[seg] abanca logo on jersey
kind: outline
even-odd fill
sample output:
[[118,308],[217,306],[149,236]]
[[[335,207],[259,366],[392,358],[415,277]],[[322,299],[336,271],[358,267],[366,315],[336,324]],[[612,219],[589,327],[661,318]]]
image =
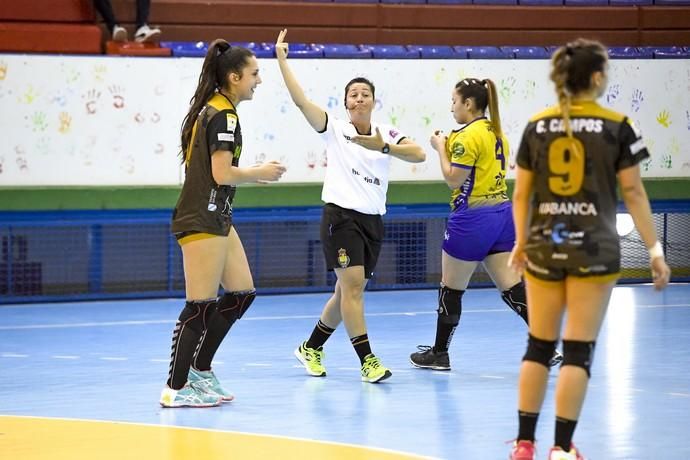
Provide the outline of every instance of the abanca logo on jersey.
[[539,204],[538,211],[540,215],[572,215],[593,216],[597,216],[598,214],[596,207],[593,203],[589,202],[544,202]]

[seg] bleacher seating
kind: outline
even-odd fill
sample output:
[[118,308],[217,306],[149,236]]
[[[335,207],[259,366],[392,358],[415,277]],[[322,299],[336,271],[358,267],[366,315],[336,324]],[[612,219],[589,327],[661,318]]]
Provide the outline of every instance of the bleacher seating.
[[[392,45],[311,44],[290,43],[290,59],[322,57],[336,59],[366,59],[370,58],[385,59],[512,59],[549,59],[556,46],[480,46]],[[615,59],[690,58],[690,47],[671,46],[667,47],[649,47],[613,46],[608,49],[610,58]],[[162,47],[169,48],[175,57],[204,57],[208,47],[207,42],[161,42]],[[274,43],[244,43],[233,43],[233,44],[247,47],[260,57],[275,57]]]
[[364,49],[356,45],[350,44],[327,44],[323,46],[324,58],[347,59],[353,59],[351,58],[363,59],[372,57],[372,53],[370,49]]
[[466,55],[458,54],[452,46],[444,45],[408,45],[408,47],[419,51],[421,58],[438,59],[453,59],[466,58]]
[[608,51],[609,53],[609,57],[613,59],[638,59],[642,58],[646,59],[650,59],[654,57],[654,54],[652,50],[643,48],[629,47],[615,46],[617,47],[610,47]]
[[161,57],[171,56],[171,50],[168,48],[162,47],[157,43],[141,43],[129,41],[125,42],[121,42],[107,41],[105,49],[107,55],[132,56]]
[[[255,0],[251,2],[235,0],[155,0],[152,5],[150,23],[162,28],[164,38],[177,47],[170,51],[145,45],[107,43],[106,51],[113,54],[196,56],[203,55],[205,51],[194,47],[220,37],[248,44],[258,57],[274,57],[273,42],[280,28],[288,28],[293,58],[481,58],[496,59],[549,57],[548,47],[582,36],[596,38],[612,47],[612,58],[686,58],[688,52],[681,47],[690,43],[690,0],[294,0]],[[0,51],[84,53],[99,53],[102,40],[91,0],[34,0],[30,2],[0,2]],[[112,0],[116,15],[125,27],[133,29],[136,0]],[[231,24],[227,22],[228,17],[243,18]],[[672,46],[676,49],[654,49]]]
[[503,46],[499,48],[505,54],[511,54],[512,52],[512,57],[519,59],[544,59],[549,58],[551,53],[543,46]]
[[[209,41],[218,37],[255,42],[272,43],[281,28],[289,28],[288,40],[297,43],[315,43],[399,45],[430,45],[503,46],[507,44],[518,46],[546,46],[562,43],[580,36],[596,38],[611,46],[662,46],[685,45],[690,34],[690,6],[659,6],[648,3],[655,0],[403,0],[270,1],[256,0],[249,2],[226,0],[156,0],[152,5],[151,23],[162,28],[166,41]],[[134,20],[133,0],[112,0],[117,15],[130,25]],[[304,55],[319,55],[318,51],[309,50]],[[227,17],[242,19],[229,24]]]
[[8,0],[0,2],[0,51],[27,52],[54,52],[88,54],[101,53],[101,32],[95,23],[95,16],[91,0],[46,0],[14,1]]
[[[324,51],[322,46],[311,44],[296,43],[290,46],[290,54],[292,58],[320,58],[324,57]],[[273,53],[275,52],[274,45],[271,49]]]
[[515,56],[511,53],[505,53],[500,47],[492,46],[455,46],[456,51],[461,53],[466,52],[469,59],[509,59]]
[[673,47],[651,47],[654,54],[654,58],[675,59],[686,59],[690,58],[690,47],[671,46]]
[[604,6],[604,7],[609,5],[609,0],[565,0],[564,4],[567,6]]
[[420,58],[420,54],[419,50],[411,49],[402,45],[362,45],[362,49],[367,49],[371,50],[373,58],[382,59],[415,59]]

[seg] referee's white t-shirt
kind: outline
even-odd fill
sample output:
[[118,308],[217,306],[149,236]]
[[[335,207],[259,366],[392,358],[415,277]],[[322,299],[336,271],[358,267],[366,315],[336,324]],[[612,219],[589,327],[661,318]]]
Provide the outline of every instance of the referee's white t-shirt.
[[[384,215],[386,211],[386,194],[388,186],[389,167],[391,156],[377,151],[369,150],[350,141],[352,137],[358,134],[352,122],[335,118],[328,113],[326,130],[321,134],[326,142],[327,160],[326,173],[322,191],[322,200],[326,203],[332,203],[344,208],[372,215]],[[372,121],[371,126],[372,134],[379,128],[384,141],[390,145],[397,144],[406,137],[391,125],[377,124]]]

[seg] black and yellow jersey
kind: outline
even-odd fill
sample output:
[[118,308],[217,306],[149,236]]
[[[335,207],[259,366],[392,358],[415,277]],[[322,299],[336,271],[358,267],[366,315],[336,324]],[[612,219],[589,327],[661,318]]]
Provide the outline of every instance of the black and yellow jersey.
[[218,235],[228,235],[232,222],[232,203],[236,189],[236,185],[219,185],[214,181],[211,166],[211,157],[215,151],[229,151],[233,153],[232,166],[238,166],[242,148],[242,138],[240,124],[235,108],[228,98],[217,92],[207,103],[197,116],[187,150],[187,157],[185,165],[185,180],[173,214],[172,233],[200,232]]
[[534,173],[529,235],[526,249],[531,261],[554,267],[579,267],[583,274],[596,275],[597,269],[604,273],[606,264],[620,260],[619,238],[616,229],[616,210],[617,206],[616,177],[618,171],[635,165],[649,157],[647,148],[633,124],[626,116],[604,108],[592,101],[573,101],[571,108],[572,139],[567,137],[559,107],[551,107],[531,118],[524,132],[517,156],[517,165]]

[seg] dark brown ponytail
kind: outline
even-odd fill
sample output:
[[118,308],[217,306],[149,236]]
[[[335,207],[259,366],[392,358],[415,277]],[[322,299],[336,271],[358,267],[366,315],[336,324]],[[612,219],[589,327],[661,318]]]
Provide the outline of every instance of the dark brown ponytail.
[[190,101],[190,108],[183,120],[181,131],[181,151],[182,163],[187,162],[194,125],[199,114],[210,98],[221,89],[227,89],[227,77],[230,72],[241,74],[242,70],[247,64],[247,58],[254,55],[251,51],[245,48],[237,46],[231,46],[226,40],[218,39],[210,44],[203,63],[196,90]]

